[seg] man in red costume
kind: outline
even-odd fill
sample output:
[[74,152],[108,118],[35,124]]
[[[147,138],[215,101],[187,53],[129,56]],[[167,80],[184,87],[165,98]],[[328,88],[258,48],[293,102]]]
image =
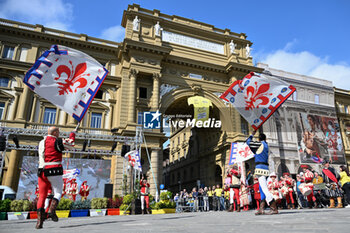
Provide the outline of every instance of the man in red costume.
[[49,188],[51,187],[54,194],[51,204],[49,208],[49,214],[52,220],[56,222],[59,220],[56,214],[56,209],[62,194],[63,181],[62,177],[63,173],[62,160],[62,151],[65,150],[65,144],[69,144],[73,145],[75,138],[75,132],[72,132],[69,139],[65,140],[59,139],[59,129],[56,127],[50,127],[48,130],[48,134],[39,144],[39,162],[38,175],[39,195],[39,199],[37,204],[38,216],[36,227],[38,229],[42,228],[45,217],[45,211],[44,206],[46,197],[47,197]]
[[146,211],[148,215],[149,213],[149,188],[150,186],[146,179],[145,180],[143,176],[141,180],[140,179],[141,193],[141,204],[142,214],[144,214],[144,202],[146,202]]
[[286,201],[287,201],[288,209],[295,209],[295,202],[293,196],[293,190],[295,182],[294,179],[291,178],[289,173],[284,173],[284,179],[285,177],[284,183],[287,188]]
[[316,198],[314,197],[313,190],[313,183],[314,173],[309,170],[307,165],[301,165],[301,167],[303,170],[305,186],[311,189],[311,195],[310,193],[307,197],[308,202],[308,206],[310,209],[314,206],[317,207],[316,204]]
[[79,193],[81,196],[82,201],[86,200],[89,194],[90,187],[87,185],[87,181],[85,181],[81,184],[80,188],[80,192]]
[[257,177],[255,177],[254,180],[253,188],[254,192],[254,198],[256,202],[257,208],[258,211],[260,208],[260,203],[261,197],[259,187],[259,182]]
[[233,207],[234,203],[234,199],[236,199],[237,203],[237,207],[237,212],[240,212],[240,179],[241,175],[239,170],[237,164],[234,164],[231,170],[229,171],[227,176],[231,178],[230,193],[230,205],[229,212],[231,212],[234,210],[236,210],[236,208]]

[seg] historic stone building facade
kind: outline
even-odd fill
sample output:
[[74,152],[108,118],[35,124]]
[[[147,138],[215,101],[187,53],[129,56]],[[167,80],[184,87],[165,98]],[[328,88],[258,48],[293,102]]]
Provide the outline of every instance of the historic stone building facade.
[[343,141],[344,148],[348,166],[350,166],[350,91],[337,88],[334,88],[335,96],[335,101],[338,119],[340,124],[341,133]]
[[[185,173],[181,166],[176,167],[177,162],[187,153],[194,160],[186,168],[187,172],[184,182],[200,180],[208,185],[214,184],[216,178],[221,180],[227,165],[230,142],[246,140],[248,129],[237,112],[230,106],[226,106],[218,97],[235,80],[240,79],[250,71],[262,72],[262,68],[253,67],[250,51],[251,42],[244,33],[236,33],[226,29],[220,29],[208,24],[177,16],[166,15],[157,10],[146,10],[135,4],[124,11],[122,25],[125,29],[125,39],[119,43],[93,38],[84,34],[78,34],[51,29],[38,25],[33,25],[2,19],[0,21],[0,82],[0,103],[1,123],[3,127],[30,129],[44,129],[51,125],[57,125],[64,131],[71,131],[77,123],[73,118],[29,90],[22,82],[24,75],[41,53],[53,44],[59,44],[80,50],[90,55],[103,64],[110,72],[83,121],[79,132],[100,135],[112,135],[111,128],[114,136],[135,136],[137,126],[142,122],[142,112],[159,110],[162,114],[188,114],[187,98],[197,95],[210,100],[213,106],[210,111],[210,116],[222,121],[222,127],[214,131],[206,129],[179,130],[179,140],[174,132],[169,155],[174,166],[172,184],[183,178]],[[168,138],[161,129],[148,130],[144,133],[155,179],[150,179],[152,193],[155,193],[155,181],[159,186],[161,179],[163,158],[162,153],[163,144]],[[2,184],[17,188],[22,155],[28,153],[21,150],[12,149],[5,154]],[[101,157],[111,161],[111,181],[114,185],[114,194],[120,194],[123,175],[123,159],[116,152]],[[35,145],[40,141],[41,137],[19,135],[21,145]],[[92,140],[91,148],[110,150],[112,141]],[[142,156],[144,173],[151,176],[146,150],[146,144],[142,143]],[[78,139],[77,148],[83,146],[83,139]],[[122,143],[118,143],[117,151],[121,151]]]
[[[272,77],[283,80],[297,88],[296,91],[263,126],[263,131],[267,136],[270,148],[270,170],[273,170],[281,176],[283,172],[288,172],[294,175],[301,171],[300,166],[300,161],[304,164],[308,164],[317,171],[321,170],[321,165],[309,159],[305,158],[303,150],[303,133],[307,128],[308,121],[301,122],[302,115],[307,116],[311,115],[317,117],[324,117],[325,121],[317,123],[321,133],[325,132],[321,124],[337,118],[334,102],[334,94],[333,85],[331,81],[324,80],[308,76],[288,72],[271,68],[266,64],[258,63],[258,67],[265,69],[264,72]],[[328,155],[324,155],[328,158]]]

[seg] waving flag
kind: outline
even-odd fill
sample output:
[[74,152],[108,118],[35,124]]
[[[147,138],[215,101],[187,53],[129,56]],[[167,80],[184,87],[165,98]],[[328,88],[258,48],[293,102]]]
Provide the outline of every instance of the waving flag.
[[125,154],[124,158],[129,161],[130,166],[131,166],[136,170],[142,171],[142,170],[139,152],[136,150],[132,150],[134,151],[131,151]]
[[293,86],[281,80],[263,75],[259,76],[251,72],[241,80],[234,82],[226,92],[219,97],[231,103],[247,122],[256,130],[276,111],[281,104],[287,100],[290,95],[296,90]]
[[70,180],[75,178],[80,174],[80,170],[78,169],[71,169],[69,170],[63,170],[63,179],[67,179]]
[[92,101],[108,73],[106,69],[94,59],[88,55],[84,53],[74,49],[58,45],[53,45],[50,49],[44,52],[34,64],[32,68],[27,72],[24,78],[24,83],[31,89],[40,96],[46,99],[66,112],[74,117],[79,123],[84,116]]
[[231,143],[231,148],[230,152],[229,165],[233,165],[233,164],[241,162],[246,161],[254,157],[254,153],[250,150],[249,146],[245,143],[239,142],[235,143]]

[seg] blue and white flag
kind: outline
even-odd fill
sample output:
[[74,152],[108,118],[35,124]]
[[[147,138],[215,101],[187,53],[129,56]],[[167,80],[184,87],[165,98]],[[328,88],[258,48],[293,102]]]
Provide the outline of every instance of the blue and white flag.
[[139,153],[139,151],[138,150],[135,150],[131,151],[125,154],[125,159],[129,162],[130,166],[134,168],[135,170],[139,170],[141,173],[142,169],[141,164],[141,159]]
[[27,72],[24,78],[24,83],[32,90],[40,96],[44,98],[74,117],[79,122],[81,121],[95,96],[102,84],[109,71],[93,58],[82,52],[68,47],[57,45],[53,45],[51,48],[43,53],[34,64],[32,68]]
[[254,153],[251,151],[249,147],[246,143],[239,142],[237,143],[231,143],[230,156],[229,161],[229,165],[233,165],[233,164],[241,162],[246,161],[254,157]]

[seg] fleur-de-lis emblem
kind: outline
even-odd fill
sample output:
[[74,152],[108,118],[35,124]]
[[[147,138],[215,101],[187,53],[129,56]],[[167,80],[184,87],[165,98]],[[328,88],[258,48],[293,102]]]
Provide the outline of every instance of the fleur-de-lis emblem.
[[252,85],[247,87],[246,90],[246,95],[244,98],[246,99],[246,103],[245,110],[251,110],[255,108],[259,108],[260,105],[264,105],[268,104],[270,100],[268,96],[273,94],[271,93],[265,93],[270,89],[270,85],[269,83],[263,84],[258,87],[257,82],[254,82],[255,87]]
[[[64,73],[68,76],[67,77],[63,82],[57,82],[59,86],[59,95],[62,95],[71,93],[76,92],[78,88],[83,88],[87,85],[87,81],[85,77],[86,76],[90,76],[90,74],[85,74],[86,69],[87,67],[86,63],[81,63],[79,64],[75,67],[73,66],[72,61],[69,61],[70,67],[63,65],[58,66],[56,70],[58,77],[55,78],[56,81],[60,79],[62,74]],[[79,83],[79,85],[75,86],[76,83]],[[74,90],[71,89],[73,88]]]
[[241,157],[246,158],[250,155],[250,151],[249,147],[245,147],[245,148],[239,151],[238,153],[239,153]]

